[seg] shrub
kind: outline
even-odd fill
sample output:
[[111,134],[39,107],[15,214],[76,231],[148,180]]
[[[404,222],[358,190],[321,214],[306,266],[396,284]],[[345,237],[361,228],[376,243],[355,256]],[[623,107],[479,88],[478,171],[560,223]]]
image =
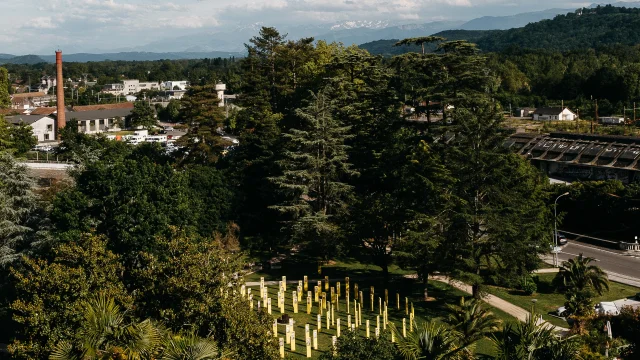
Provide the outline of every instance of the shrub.
[[533,278],[529,277],[530,276],[525,276],[522,281],[520,285],[520,290],[522,290],[526,295],[530,295],[536,292],[537,291],[537,287],[536,283]]

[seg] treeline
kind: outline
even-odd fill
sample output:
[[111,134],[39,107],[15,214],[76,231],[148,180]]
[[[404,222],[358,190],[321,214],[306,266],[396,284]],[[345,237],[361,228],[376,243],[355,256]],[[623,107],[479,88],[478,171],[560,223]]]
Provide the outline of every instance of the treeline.
[[505,107],[510,104],[514,107],[560,105],[562,100],[574,110],[579,109],[582,118],[592,118],[596,115],[594,98],[598,100],[599,116],[614,115],[622,115],[623,108],[631,109],[634,101],[640,103],[640,46],[635,46],[615,46],[597,49],[590,49],[561,52],[542,50],[519,50],[513,49],[499,53],[488,54],[490,68],[495,72],[498,86],[496,97]]
[[[539,256],[549,246],[551,217],[546,202],[549,196],[546,178],[524,160],[502,147],[506,134],[501,130],[502,110],[491,98],[492,73],[487,70],[487,59],[468,43],[439,41],[442,54],[407,54],[388,63],[360,49],[304,39],[292,42],[272,28],[265,28],[247,45],[248,55],[241,63],[240,108],[227,120],[217,102],[214,81],[191,87],[176,109],[190,132],[179,140],[180,149],[168,155],[159,146],[143,145],[137,147],[77,133],[73,125],[65,129],[59,151],[80,165],[72,173],[74,182],[37,196],[31,189],[25,170],[5,155],[5,173],[23,179],[23,183],[0,182],[5,200],[1,236],[2,287],[0,305],[5,341],[13,358],[45,358],[53,352],[113,351],[114,356],[133,349],[122,347],[122,338],[96,344],[90,341],[86,318],[105,309],[111,298],[125,313],[122,323],[136,327],[147,319],[164,330],[162,339],[192,336],[197,341],[212,341],[218,350],[232,352],[237,359],[274,359],[277,347],[264,313],[249,312],[247,300],[229,295],[240,288],[242,265],[239,249],[272,255],[295,246],[322,262],[340,256],[351,256],[387,269],[392,262],[418,273],[428,297],[428,275],[438,271],[472,284],[476,297],[485,283],[517,283],[540,263]],[[408,125],[403,116],[404,98],[439,103],[448,122]],[[233,145],[218,132],[219,127],[239,137],[239,144]]]
[[620,7],[609,5],[592,8],[584,8],[565,15],[559,15],[552,19],[529,24],[524,27],[492,32],[478,39],[477,42],[480,48],[485,51],[501,51],[514,46],[526,49],[547,49],[561,51],[576,50],[617,44],[628,45],[634,45],[640,43],[640,35],[637,30],[640,25],[640,9]]
[[[100,91],[101,85],[120,82],[124,79],[137,79],[141,81],[170,81],[187,80],[195,84],[202,84],[206,82],[214,82],[220,80],[226,83],[228,88],[232,91],[239,88],[238,67],[238,59],[232,58],[215,58],[213,59],[182,60],[136,61],[106,61],[81,63],[69,62],[63,63],[63,71],[65,79],[71,78],[75,81],[81,79],[96,80]],[[32,65],[7,64],[3,65],[11,75],[11,80],[19,79],[23,84],[28,85],[29,81],[34,85],[39,83],[42,76],[56,76],[55,64],[40,63]]]

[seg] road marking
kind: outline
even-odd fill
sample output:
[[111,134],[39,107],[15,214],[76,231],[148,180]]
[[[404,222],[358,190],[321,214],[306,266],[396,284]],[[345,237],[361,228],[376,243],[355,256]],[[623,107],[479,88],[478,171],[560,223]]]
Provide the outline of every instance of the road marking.
[[626,258],[636,258],[637,260],[637,257],[623,254],[620,253],[602,249],[597,247],[588,246],[583,244],[579,244],[573,241],[569,244],[573,245],[599,251],[615,255],[622,256]]

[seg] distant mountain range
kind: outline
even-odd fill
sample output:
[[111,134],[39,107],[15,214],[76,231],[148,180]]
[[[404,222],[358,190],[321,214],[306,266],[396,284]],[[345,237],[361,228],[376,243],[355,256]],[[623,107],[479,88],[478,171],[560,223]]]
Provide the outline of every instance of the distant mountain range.
[[[373,52],[391,55],[409,51],[410,48],[392,48],[386,44],[384,40],[395,43],[396,39],[430,35],[446,31],[478,31],[503,30],[523,28],[528,24],[554,18],[560,14],[574,13],[574,9],[550,9],[542,11],[524,13],[508,16],[486,16],[467,21],[438,21],[419,24],[403,24],[386,21],[349,21],[315,25],[277,27],[282,34],[288,34],[288,39],[297,39],[305,37],[313,37],[317,40],[342,42],[346,45],[363,45]],[[64,54],[64,61],[79,62],[113,60],[138,60],[183,59],[243,56],[245,52],[244,44],[259,33],[260,28],[266,24],[256,23],[236,27],[227,31],[193,33],[189,35],[159,40],[139,47],[123,49],[103,54],[80,53],[72,54]],[[15,56],[8,54],[0,54],[0,63],[20,63],[49,62],[55,61],[53,54],[34,56]],[[448,32],[450,40],[465,37],[480,43],[481,38],[488,34],[467,32]],[[613,6],[640,7],[639,2],[617,2]],[[497,48],[485,43],[486,48]],[[592,4],[590,8],[596,8],[598,4]]]
[[[481,50],[490,52],[508,49],[535,49],[557,51],[566,51],[601,47],[615,45],[640,45],[640,9],[636,8],[621,9],[616,7],[607,6],[605,7],[594,7],[558,16],[550,20],[545,20],[528,24],[524,27],[505,30],[449,30],[434,34],[450,40],[466,40],[477,44]],[[398,39],[380,40],[359,45],[371,53],[389,56],[410,52],[417,52],[422,50],[417,47],[394,47]],[[426,50],[433,50],[432,46]]]
[[[144,61],[167,60],[189,59],[220,58],[241,57],[245,55],[241,53],[223,52],[212,51],[214,52],[171,52],[163,53],[141,52],[126,52],[98,54],[81,53],[75,54],[63,54],[63,60],[66,62],[81,62],[116,61]],[[51,63],[55,62],[55,55],[32,55],[16,56],[8,54],[0,54],[0,64],[22,64]]]
[[[8,54],[0,54],[0,64],[34,64],[46,62],[42,57],[35,55],[28,55],[16,56]],[[53,55],[53,62],[55,62],[55,55]]]
[[523,13],[509,16],[486,16],[474,19],[465,23],[458,28],[460,30],[505,30],[507,29],[523,27],[530,23],[538,22],[547,19],[551,19],[558,15],[568,13],[574,11],[574,9],[549,9],[544,11]]

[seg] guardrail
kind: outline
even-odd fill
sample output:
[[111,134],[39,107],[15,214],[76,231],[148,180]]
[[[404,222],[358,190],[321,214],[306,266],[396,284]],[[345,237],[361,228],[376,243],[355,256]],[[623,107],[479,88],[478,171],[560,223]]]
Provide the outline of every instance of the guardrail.
[[66,164],[73,163],[68,160],[64,161],[58,160],[39,160],[27,159],[23,159],[25,160],[21,160],[21,162],[26,163],[49,163]]
[[621,250],[630,251],[636,251],[636,252],[640,251],[640,244],[638,243],[630,243],[620,242],[619,245]]
[[630,242],[618,241],[609,240],[595,237],[583,234],[574,233],[567,231],[558,229],[558,232],[565,234],[572,235],[576,237],[574,240],[581,242],[587,243],[593,245],[600,246],[612,249],[627,251],[640,251],[640,245],[637,241],[634,243]]

